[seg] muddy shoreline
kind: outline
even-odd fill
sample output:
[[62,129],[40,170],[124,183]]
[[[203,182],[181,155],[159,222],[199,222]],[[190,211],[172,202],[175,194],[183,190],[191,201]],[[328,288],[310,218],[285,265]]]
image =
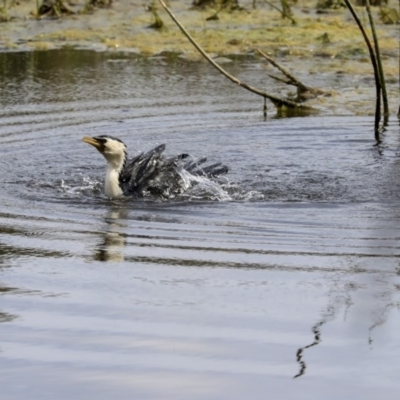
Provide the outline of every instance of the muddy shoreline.
[[[219,20],[207,21],[208,17],[214,13],[214,9],[198,10],[191,9],[190,2],[172,0],[169,5],[177,17],[208,54],[222,62],[229,62],[236,58],[245,58],[266,68],[268,73],[276,73],[256,52],[257,47],[279,61],[296,76],[306,78],[306,83],[312,86],[315,76],[346,78],[349,82],[353,101],[352,111],[356,114],[374,114],[374,92],[373,71],[367,49],[357,26],[346,9],[335,10],[322,14],[316,12],[315,4],[294,5],[292,9],[296,24],[287,19],[282,19],[280,14],[265,4],[259,3],[254,11],[249,3],[243,10],[218,13]],[[84,12],[85,2],[67,3],[76,13],[58,18],[35,18],[35,2],[23,0],[8,10],[8,21],[1,23],[0,52],[43,51],[67,48],[90,50],[101,52],[135,54],[146,57],[151,57],[169,54],[190,61],[206,62],[160,6],[157,11],[165,26],[160,30],[148,28],[154,21],[154,15],[147,11],[143,3],[120,0],[114,2],[110,8],[98,8],[89,13]],[[392,102],[391,111],[397,112],[399,69],[398,26],[381,24],[377,15],[378,9],[374,9],[389,96]],[[343,101],[350,94],[346,93],[327,102]],[[365,10],[358,9],[359,14],[366,21]],[[330,90],[335,88],[322,85],[322,89]]]
[[[315,58],[322,64],[326,64],[325,60],[340,60],[342,66],[352,72],[350,66],[346,67],[343,62],[349,60],[367,65],[365,69],[370,69],[367,50],[362,37],[349,12],[344,9],[335,10],[322,14],[317,13],[314,2],[306,6],[294,5],[292,9],[296,25],[287,19],[282,19],[279,12],[259,2],[255,11],[249,4],[241,10],[218,13],[218,20],[207,21],[208,17],[214,13],[214,9],[198,10],[191,9],[190,2],[179,1],[170,1],[170,7],[183,24],[206,51],[213,55],[240,55],[252,53],[258,47],[276,57]],[[124,0],[115,1],[110,8],[97,8],[88,13],[84,11],[85,0],[67,4],[76,13],[59,18],[49,17],[35,18],[35,1],[22,0],[9,8],[7,15],[9,20],[1,24],[0,51],[23,51],[61,48],[65,46],[103,51],[123,51],[139,53],[143,55],[153,55],[164,51],[181,53],[185,57],[191,59],[201,58],[197,52],[182,34],[160,5],[157,10],[164,24],[164,28],[158,31],[148,27],[154,22],[154,17],[141,2],[134,3]],[[379,22],[378,9],[374,9],[383,57],[388,60],[398,57],[398,28],[394,25],[385,25]],[[394,66],[387,65],[387,74],[396,74]],[[365,17],[363,9],[358,9],[361,17]],[[360,66],[353,69],[360,71]]]

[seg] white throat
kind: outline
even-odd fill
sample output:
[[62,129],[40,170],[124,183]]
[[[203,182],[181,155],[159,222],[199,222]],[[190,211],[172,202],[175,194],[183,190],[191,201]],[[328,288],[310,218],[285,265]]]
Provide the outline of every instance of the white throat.
[[119,157],[113,157],[112,159],[108,159],[108,166],[105,181],[105,194],[108,196],[113,198],[122,196],[123,192],[120,186],[119,181],[119,175],[123,167],[123,160]]

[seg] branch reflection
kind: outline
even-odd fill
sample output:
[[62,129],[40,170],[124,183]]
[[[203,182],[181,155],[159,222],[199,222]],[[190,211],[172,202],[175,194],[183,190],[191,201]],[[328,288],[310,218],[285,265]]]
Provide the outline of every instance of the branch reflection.
[[298,378],[305,374],[307,365],[303,357],[304,357],[305,350],[318,345],[322,341],[321,336],[321,327],[336,318],[341,309],[344,307],[344,316],[345,320],[349,309],[353,303],[350,293],[358,287],[352,283],[344,284],[340,282],[341,278],[335,278],[334,283],[328,294],[328,304],[323,312],[319,321],[311,329],[315,339],[309,344],[298,349],[296,353],[296,360],[299,365],[299,372],[292,378]]
[[5,322],[10,322],[18,317],[16,315],[5,312],[0,311],[0,323]]

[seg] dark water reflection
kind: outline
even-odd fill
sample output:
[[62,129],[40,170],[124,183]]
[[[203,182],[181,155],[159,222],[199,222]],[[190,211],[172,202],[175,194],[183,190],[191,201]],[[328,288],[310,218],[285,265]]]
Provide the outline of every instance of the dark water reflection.
[[[199,399],[330,398],[397,399],[399,354],[398,349],[400,277],[399,214],[399,127],[391,122],[379,147],[373,141],[372,117],[336,116],[263,120],[260,100],[224,81],[204,64],[186,62],[175,56],[144,59],[132,55],[66,51],[0,55],[1,104],[0,137],[0,379],[2,399],[107,399],[148,398]],[[206,182],[184,196],[170,200],[109,201],[102,195],[103,159],[80,141],[82,136],[108,133],[122,138],[134,153],[164,142],[170,154],[186,152],[228,164],[231,169],[227,178],[216,185]],[[243,59],[230,64],[231,71],[263,82],[263,70]]]

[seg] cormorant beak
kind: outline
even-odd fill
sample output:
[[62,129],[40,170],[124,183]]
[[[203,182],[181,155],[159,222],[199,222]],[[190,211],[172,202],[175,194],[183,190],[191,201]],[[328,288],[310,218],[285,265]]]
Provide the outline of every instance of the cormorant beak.
[[103,153],[105,148],[104,143],[103,143],[96,138],[86,136],[82,138],[82,141],[91,145],[95,147],[99,152]]

